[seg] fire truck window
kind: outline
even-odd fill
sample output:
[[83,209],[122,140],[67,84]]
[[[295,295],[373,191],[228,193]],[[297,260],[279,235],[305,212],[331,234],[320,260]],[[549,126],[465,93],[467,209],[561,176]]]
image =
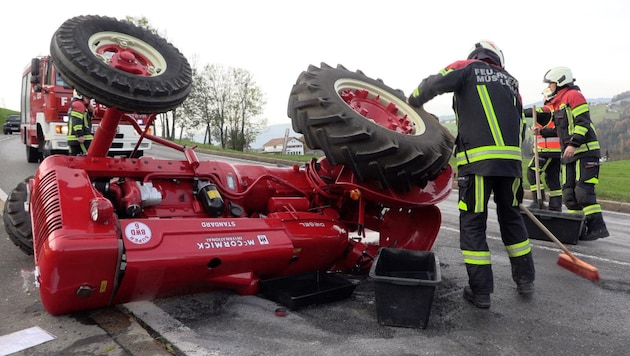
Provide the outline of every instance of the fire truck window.
[[60,74],[57,71],[56,76],[56,85],[65,87],[69,87],[62,78]]

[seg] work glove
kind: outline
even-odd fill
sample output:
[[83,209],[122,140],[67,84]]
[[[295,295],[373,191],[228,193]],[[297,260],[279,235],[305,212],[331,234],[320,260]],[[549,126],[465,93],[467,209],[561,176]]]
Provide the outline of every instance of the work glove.
[[524,117],[529,117],[527,118],[533,117],[533,108],[529,107],[531,108],[525,108],[523,109],[523,113]]

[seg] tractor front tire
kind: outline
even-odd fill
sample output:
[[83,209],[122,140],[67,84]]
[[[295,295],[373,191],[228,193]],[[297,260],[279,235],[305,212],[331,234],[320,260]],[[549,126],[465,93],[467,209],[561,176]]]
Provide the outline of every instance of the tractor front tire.
[[25,204],[27,200],[27,187],[29,180],[33,177],[30,177],[19,183],[9,195],[5,204],[3,214],[3,220],[5,225],[5,229],[9,237],[18,248],[28,255],[33,255],[34,251],[33,248],[32,227],[30,215],[25,208]]
[[158,113],[170,111],[180,105],[189,94],[192,84],[192,70],[187,60],[176,48],[161,37],[146,29],[125,21],[120,21],[114,18],[98,16],[78,16],[65,21],[56,31],[51,41],[50,49],[55,65],[66,81],[82,94],[104,105],[117,108],[123,111],[143,113]]

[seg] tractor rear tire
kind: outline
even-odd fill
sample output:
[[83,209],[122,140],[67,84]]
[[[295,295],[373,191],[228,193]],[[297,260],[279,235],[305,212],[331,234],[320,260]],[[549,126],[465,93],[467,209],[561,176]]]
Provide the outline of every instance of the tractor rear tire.
[[449,163],[455,138],[439,123],[436,117],[422,109],[414,108],[407,104],[404,92],[387,87],[380,79],[375,80],[367,77],[360,71],[352,72],[340,65],[334,68],[322,63],[321,68],[311,65],[308,70],[301,73],[292,89],[288,105],[288,115],[292,120],[293,131],[304,134],[305,144],[312,149],[322,149],[330,163],[334,165],[342,164],[352,169],[359,181],[378,181],[383,188],[408,191],[414,186],[424,187],[428,181],[435,179]]
[[56,30],[51,42],[50,51],[56,66],[64,79],[80,93],[104,105],[117,108],[123,111],[143,113],[158,113],[170,111],[180,105],[186,98],[191,90],[192,80],[192,70],[186,58],[171,44],[156,34],[129,22],[119,21],[115,18],[96,16],[77,16],[66,21]]
[[4,206],[3,219],[5,225],[5,229],[9,237],[18,248],[28,255],[33,255],[34,251],[33,248],[32,227],[30,215],[26,210],[24,205],[27,200],[27,187],[29,180],[33,177],[29,177],[22,182],[18,184],[16,188],[10,193]]

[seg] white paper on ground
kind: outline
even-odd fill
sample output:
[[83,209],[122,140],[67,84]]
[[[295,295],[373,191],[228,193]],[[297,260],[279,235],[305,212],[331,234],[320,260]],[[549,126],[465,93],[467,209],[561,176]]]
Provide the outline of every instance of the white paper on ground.
[[8,334],[0,336],[0,356],[8,355],[43,343],[54,339],[57,337],[37,326],[33,327]]

